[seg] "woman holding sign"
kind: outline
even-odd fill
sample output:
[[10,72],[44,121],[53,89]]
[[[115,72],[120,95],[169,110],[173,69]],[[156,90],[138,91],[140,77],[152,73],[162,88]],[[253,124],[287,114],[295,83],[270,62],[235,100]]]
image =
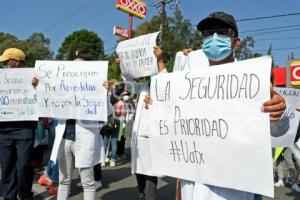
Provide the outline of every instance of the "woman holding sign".
[[[135,173],[138,186],[139,194],[139,199],[150,200],[155,200],[156,198],[156,192],[157,184],[158,180],[157,175],[148,175],[137,173],[136,172],[137,170],[135,166],[137,164],[135,163],[136,157],[135,146],[138,139],[134,132],[133,132],[131,145],[132,153],[132,172]],[[137,94],[138,98],[139,99],[144,93],[149,91],[149,87],[150,83],[148,81],[146,82],[141,83],[135,82],[132,78],[126,77],[127,84],[131,83],[133,85],[135,94]],[[157,61],[157,69],[159,73],[167,73],[167,72],[163,58],[162,53],[162,49],[158,48],[159,47],[154,47],[154,51],[153,52],[155,57]],[[137,105],[137,107],[142,107],[142,105]],[[138,121],[133,122],[137,124]],[[144,152],[148,154],[150,153],[148,152]],[[130,79],[132,80],[127,80]]]
[[[95,179],[94,166],[99,165],[102,161],[104,157],[104,152],[102,138],[100,134],[100,131],[104,125],[104,122],[83,120],[68,119],[66,120],[59,120],[56,129],[56,134],[55,143],[56,149],[52,151],[51,160],[58,161],[59,171],[59,182],[57,198],[59,200],[65,200],[69,197],[72,175],[72,171],[75,162],[75,168],[78,168],[84,193],[84,200],[95,200],[96,188],[100,188]],[[83,61],[88,59],[84,54],[78,54],[74,60],[75,61]],[[108,102],[108,116],[112,113],[111,105]]]

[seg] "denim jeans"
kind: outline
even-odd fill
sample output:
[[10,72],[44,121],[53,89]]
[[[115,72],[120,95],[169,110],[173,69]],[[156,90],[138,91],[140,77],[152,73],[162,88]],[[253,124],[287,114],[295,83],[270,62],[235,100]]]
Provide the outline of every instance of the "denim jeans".
[[58,183],[59,179],[59,176],[58,163],[54,164],[54,162],[50,160],[48,162],[47,168],[46,166],[45,172],[46,176],[51,179],[52,182],[57,183]]
[[104,142],[104,148],[105,152],[108,151],[109,142],[109,138],[111,137],[111,141],[112,155],[111,159],[114,160],[116,159],[117,147],[117,141],[118,133],[118,129],[114,129],[113,131],[105,131],[104,135],[104,139],[103,144]]
[[[58,183],[59,179],[59,176],[58,163],[54,164],[54,162],[50,160],[49,160],[46,168],[45,171],[46,176],[51,179],[54,183]],[[48,143],[49,151],[52,152],[52,150],[55,138],[55,128],[57,124],[57,122],[56,120],[52,122],[49,127],[48,138]]]

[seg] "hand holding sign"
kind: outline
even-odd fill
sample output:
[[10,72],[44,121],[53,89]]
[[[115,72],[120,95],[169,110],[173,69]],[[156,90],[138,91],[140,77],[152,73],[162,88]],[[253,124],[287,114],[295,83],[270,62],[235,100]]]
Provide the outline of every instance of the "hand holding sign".
[[34,76],[32,79],[32,85],[35,89],[37,87],[39,80],[38,78]]
[[273,121],[277,121],[281,117],[284,112],[286,108],[286,103],[284,98],[275,91],[273,89],[271,85],[271,99],[264,103],[262,109],[263,112],[267,112],[270,113],[270,120]]
[[147,94],[144,99],[145,107],[147,109],[148,109],[150,104],[151,106],[153,101],[150,95],[148,94]]

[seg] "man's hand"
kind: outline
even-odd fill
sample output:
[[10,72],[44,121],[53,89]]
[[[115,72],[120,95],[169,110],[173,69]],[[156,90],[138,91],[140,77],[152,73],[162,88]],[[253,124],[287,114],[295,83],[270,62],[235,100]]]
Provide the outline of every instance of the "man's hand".
[[37,77],[33,77],[32,80],[32,85],[35,89],[36,88],[39,82],[39,79]]
[[163,59],[163,52],[161,48],[159,47],[154,47],[154,53],[157,59],[157,61],[159,61]]
[[111,93],[113,88],[115,87],[115,83],[112,81],[104,81],[103,85],[107,90],[110,94]]
[[148,94],[147,94],[144,99],[145,107],[147,110],[149,107],[149,105],[152,105],[153,101],[150,95]]
[[157,59],[158,69],[159,72],[163,71],[166,67],[165,68],[165,64],[163,58],[163,53],[162,49],[158,47],[154,47],[154,53]]
[[262,111],[270,113],[270,120],[273,121],[277,121],[281,117],[284,112],[286,108],[286,103],[284,98],[275,91],[274,91],[271,86],[271,99],[264,103],[262,107]]

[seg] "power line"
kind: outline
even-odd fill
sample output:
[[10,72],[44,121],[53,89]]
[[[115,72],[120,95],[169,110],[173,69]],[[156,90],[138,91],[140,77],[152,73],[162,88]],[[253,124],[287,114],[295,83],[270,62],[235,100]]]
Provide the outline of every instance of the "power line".
[[300,37],[280,37],[276,38],[269,38],[255,39],[255,41],[263,41],[278,40],[289,40],[294,39],[292,40],[296,39],[300,39]]
[[[300,28],[294,28],[285,30],[272,31],[264,32],[252,34],[249,36],[253,36],[262,35],[276,33],[285,32],[292,31],[296,31],[300,30]],[[246,34],[242,34],[242,36],[246,36]]]
[[48,29],[46,29],[42,32],[45,33],[51,30],[57,26],[61,24],[76,14],[82,10],[83,10],[90,6],[90,5],[96,1],[97,0],[94,0],[90,2],[84,6],[77,9],[72,12],[68,15],[63,18],[47,28]]
[[[291,47],[279,48],[275,48],[273,49],[272,47],[272,51],[280,51],[289,50],[300,49],[300,46],[295,46],[297,47]],[[255,52],[265,52],[269,50],[267,50],[252,50]]]
[[291,16],[300,15],[300,12],[296,12],[298,13],[290,13],[278,15],[266,16],[262,17],[248,18],[235,20],[238,22],[250,21],[255,20],[267,19],[274,18],[284,17]]
[[300,25],[300,24],[295,25],[283,26],[274,27],[266,28],[258,29],[250,30],[242,31],[239,33],[244,33],[259,32],[269,30],[283,29],[295,27],[299,27]]
[[266,9],[270,10],[271,7],[277,6],[285,0],[279,0],[275,2],[273,2],[271,3],[255,10],[252,12],[248,14],[247,15],[248,18],[249,16],[254,14],[255,13],[262,11],[264,11]]

